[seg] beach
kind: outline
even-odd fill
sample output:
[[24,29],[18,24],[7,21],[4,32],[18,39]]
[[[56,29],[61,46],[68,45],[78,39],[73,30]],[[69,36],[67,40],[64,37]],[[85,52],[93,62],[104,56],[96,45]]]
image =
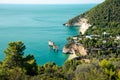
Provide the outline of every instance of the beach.
[[76,58],[78,56],[75,54],[70,54],[68,58],[68,60],[70,60]]

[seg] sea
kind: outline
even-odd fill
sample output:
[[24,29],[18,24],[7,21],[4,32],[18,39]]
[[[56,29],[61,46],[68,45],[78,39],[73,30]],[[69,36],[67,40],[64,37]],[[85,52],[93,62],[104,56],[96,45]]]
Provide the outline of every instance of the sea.
[[[79,33],[79,27],[67,27],[63,26],[64,23],[70,19],[78,15],[83,13],[97,5],[98,4],[40,4],[0,4],[0,61],[4,60],[5,57],[4,50],[8,47],[8,43],[11,42],[21,41],[25,44],[26,48],[25,52],[24,50],[24,54],[26,57],[29,53],[30,54],[34,55],[35,58],[37,63],[40,65],[44,65],[46,63],[51,62],[55,62],[58,66],[62,66],[69,56],[69,54],[64,54],[63,55],[62,50],[65,45],[67,41],[67,38],[71,36],[78,35]],[[59,48],[58,52],[54,52],[53,50],[49,48],[48,44],[48,40],[52,40]]]

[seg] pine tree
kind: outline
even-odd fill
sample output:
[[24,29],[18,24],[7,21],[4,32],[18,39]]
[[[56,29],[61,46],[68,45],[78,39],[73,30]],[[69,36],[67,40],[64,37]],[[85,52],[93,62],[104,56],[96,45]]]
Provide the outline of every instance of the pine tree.
[[26,47],[25,46],[23,42],[19,41],[17,42],[11,42],[8,44],[8,48],[4,51],[5,55],[5,58],[3,62],[2,61],[2,66],[5,68],[9,69],[13,69],[17,67],[22,68],[20,69],[24,70],[25,74],[30,75],[36,75],[38,70],[37,69],[38,65],[37,67],[36,61],[33,55],[29,55],[25,57],[24,55],[24,51]]
[[4,51],[5,55],[5,60],[3,61],[4,65],[5,66],[9,68],[15,67],[20,66],[18,67],[22,67],[23,63],[23,58],[24,52],[23,51],[25,50],[25,46],[24,43],[23,43],[20,41],[16,42],[11,42],[8,44],[8,48]]

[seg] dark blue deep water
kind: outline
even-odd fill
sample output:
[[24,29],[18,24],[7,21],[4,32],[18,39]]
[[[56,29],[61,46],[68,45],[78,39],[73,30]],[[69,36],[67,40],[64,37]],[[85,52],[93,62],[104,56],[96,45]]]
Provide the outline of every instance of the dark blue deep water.
[[[62,49],[66,42],[66,38],[70,36],[77,35],[78,33],[78,28],[68,28],[63,26],[62,24],[66,22],[69,19],[86,11],[90,9],[96,5],[97,4],[90,4],[64,5],[19,5],[1,4],[0,7],[0,60],[3,60],[5,55],[4,54],[3,52],[7,47],[8,42],[19,41],[23,41],[26,46],[25,55],[32,54],[34,55],[38,64],[42,65],[48,62],[54,62],[58,65],[61,66],[67,59],[69,55],[64,54],[62,53]],[[59,47],[59,51],[58,53],[54,53],[54,51],[50,50],[48,46],[48,40],[53,40]]]

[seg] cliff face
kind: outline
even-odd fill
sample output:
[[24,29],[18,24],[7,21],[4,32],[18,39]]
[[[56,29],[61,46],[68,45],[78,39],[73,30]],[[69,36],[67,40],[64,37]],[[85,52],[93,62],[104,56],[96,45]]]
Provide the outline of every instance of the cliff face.
[[80,26],[80,31],[83,35],[87,29],[91,26],[88,22],[88,19],[84,18],[81,18],[79,22],[77,23],[79,23],[81,27]]
[[64,25],[69,27],[70,26],[80,26],[80,28],[79,32],[83,33],[81,34],[83,35],[87,29],[92,25],[88,23],[88,19],[86,18],[81,18],[76,22],[71,24],[68,22]]
[[70,44],[72,45],[68,45],[70,46],[66,48],[65,46],[63,49],[63,53],[67,53],[76,54],[76,53],[82,55],[83,56],[87,55],[87,50],[80,44]]

